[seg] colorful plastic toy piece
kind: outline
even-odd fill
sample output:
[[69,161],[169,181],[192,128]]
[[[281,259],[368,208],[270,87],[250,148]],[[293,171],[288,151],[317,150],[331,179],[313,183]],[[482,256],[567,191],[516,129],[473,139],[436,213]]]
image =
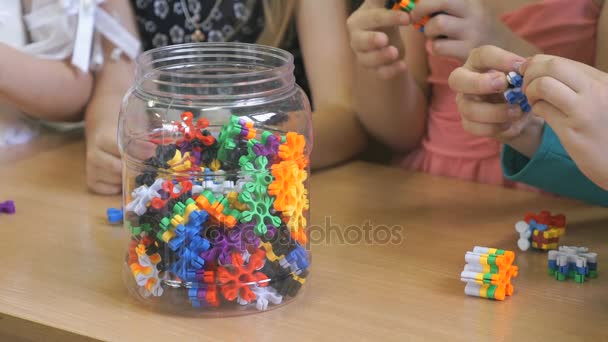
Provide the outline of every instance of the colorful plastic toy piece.
[[155,254],[148,256],[146,253],[146,248],[143,244],[139,244],[135,249],[138,259],[138,261],[129,265],[138,285],[143,287],[144,290],[143,295],[147,297],[151,295],[157,297],[162,295],[163,291],[159,277],[159,272],[156,266],[161,260],[160,254]]
[[304,155],[304,149],[306,145],[306,141],[303,135],[298,134],[293,132],[289,132],[285,137],[285,142],[279,146],[278,156],[284,161],[293,161],[297,163],[300,169],[304,169],[308,163],[307,159]]
[[241,213],[237,210],[231,209],[229,200],[223,196],[216,197],[211,190],[207,189],[200,195],[195,200],[199,208],[206,211],[210,216],[214,218],[217,223],[223,224],[230,228],[234,227],[237,223],[241,216]]
[[217,278],[221,286],[222,295],[229,301],[233,301],[239,298],[242,303],[248,303],[257,298],[251,287],[254,286],[261,286],[263,287],[268,285],[267,278],[263,273],[258,271],[264,265],[265,253],[262,249],[256,249],[250,258],[249,262],[246,266],[241,254],[237,253],[232,253],[232,263],[231,267],[219,267],[217,271]]
[[16,212],[15,207],[14,201],[10,200],[0,203],[0,213],[10,214],[14,214]]
[[277,211],[293,211],[295,205],[297,193],[297,184],[304,182],[307,175],[305,171],[299,169],[297,163],[293,161],[284,161],[271,167],[271,170],[274,180],[268,187],[268,193],[273,196],[275,196],[274,207]]
[[463,272],[461,272],[461,281],[466,283],[465,290],[465,294],[473,296],[498,300],[504,300],[505,296],[509,296],[513,294],[514,289],[510,279],[517,276],[518,270],[517,266],[512,266],[516,255],[511,251],[507,251],[499,249],[475,246],[472,252],[465,253],[465,266]]
[[[289,217],[287,224],[292,233],[297,233],[303,230],[306,226],[307,222],[304,212],[309,209],[308,190],[304,187],[303,183],[299,183],[296,187],[296,200],[294,201],[294,205],[284,212],[285,215]],[[299,242],[304,244],[307,243],[307,239],[306,234],[299,234],[300,239],[298,239]],[[300,241],[303,237],[304,241]]]
[[128,212],[135,212],[138,216],[142,216],[146,212],[148,204],[155,198],[160,198],[161,196],[159,192],[163,187],[164,180],[160,178],[155,180],[153,184],[150,186],[143,185],[135,189],[132,193],[132,201],[126,205],[125,210]]
[[301,246],[297,246],[297,248],[290,252],[284,259],[285,261],[289,263],[291,269],[295,272],[302,271],[306,270],[309,266],[308,254],[305,249]]
[[247,140],[251,140],[257,135],[257,131],[254,127],[253,122],[245,120],[244,118],[240,118],[236,116],[232,116],[229,123],[224,126],[220,132],[218,139],[219,148],[218,150],[217,159],[223,162],[227,161],[229,157],[229,152],[237,148],[237,143],[236,139],[240,137]]
[[[415,9],[416,4],[420,0],[386,0],[385,3],[385,8],[390,9],[403,11],[409,13]],[[425,26],[431,18],[437,15],[445,13],[443,12],[438,12],[428,16],[424,17],[413,25],[415,29],[421,32],[425,32]],[[446,38],[445,36],[441,36],[438,38]]]
[[280,143],[279,138],[270,132],[264,131],[262,135],[261,143],[254,139],[250,140],[248,143],[248,147],[250,150],[249,154],[251,155],[268,157],[269,161],[272,161],[272,156],[277,155]]
[[[256,299],[256,309],[260,311],[266,311],[270,302],[276,305],[281,303],[284,297],[280,295],[277,290],[269,286],[261,287],[263,286],[251,286],[251,290],[255,295]],[[239,297],[237,300],[238,304],[245,305],[249,303],[245,300],[244,300]]]
[[258,247],[260,244],[260,239],[253,231],[254,225],[241,223],[231,229],[220,228],[214,231],[210,234],[211,236],[212,247],[199,255],[205,260],[205,264],[211,267],[218,265],[227,265],[231,263],[231,259],[232,253],[242,253],[246,252],[248,247]]
[[112,208],[108,208],[106,213],[109,223],[113,224],[117,224],[122,223],[123,219],[123,210],[121,209]]
[[244,190],[249,192],[256,196],[256,198],[266,195],[269,186],[274,179],[267,168],[268,164],[268,161],[266,157],[262,156],[255,158],[254,162],[249,162],[247,157],[243,156],[240,160],[241,169],[244,170],[240,173],[252,180],[244,185]]
[[528,102],[528,100],[523,91],[521,87],[523,86],[523,77],[519,74],[513,71],[507,74],[507,80],[509,84],[509,89],[504,92],[504,97],[506,101],[510,104],[519,105],[524,113],[527,113],[531,111],[531,107]]
[[578,283],[583,283],[588,278],[595,278],[598,276],[597,269],[597,253],[589,252],[587,248],[583,247],[576,247],[560,246],[558,250],[549,251],[548,256],[548,266],[549,274],[553,276],[560,281],[564,281],[569,278],[573,278]]
[[215,139],[211,134],[206,134],[205,130],[209,125],[209,121],[205,118],[200,118],[195,124],[193,120],[193,113],[189,112],[183,112],[181,117],[183,124],[178,124],[177,126],[180,132],[183,134],[184,140],[191,142],[195,139],[198,139],[205,146],[210,146],[215,143]]
[[217,307],[219,306],[219,302],[217,290],[217,286],[214,284],[204,284],[202,285],[195,286],[188,289],[188,296],[191,302],[193,307],[197,308],[201,308],[205,306]]
[[559,241],[559,237],[565,233],[566,219],[564,215],[557,215],[553,216],[547,211],[542,211],[539,215],[531,213],[526,214],[524,220],[520,221],[515,224],[515,229],[519,234],[518,246],[522,251],[526,251],[531,247],[535,249],[544,250],[552,250],[558,248]]
[[241,218],[242,222],[248,223],[255,220],[256,224],[254,230],[257,235],[261,236],[267,233],[267,224],[271,225],[275,227],[279,227],[281,223],[281,218],[271,213],[273,206],[274,199],[267,195],[257,196],[255,199],[250,192],[244,191],[239,196],[239,201],[247,205],[249,209],[243,212]]

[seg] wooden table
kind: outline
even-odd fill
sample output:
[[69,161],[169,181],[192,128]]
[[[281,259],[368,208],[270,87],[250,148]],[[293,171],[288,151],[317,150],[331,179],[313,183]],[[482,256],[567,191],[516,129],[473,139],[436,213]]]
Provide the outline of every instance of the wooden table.
[[[347,337],[351,340],[404,340],[408,339],[443,340],[595,340],[608,338],[605,325],[608,320],[608,274],[602,271],[608,267],[608,211],[568,200],[439,178],[356,162],[312,176],[312,225],[334,224],[333,240],[313,246],[313,274],[307,290],[292,304],[266,313],[225,319],[186,318],[156,313],[142,307],[128,296],[120,277],[125,235],[121,228],[108,225],[105,220],[105,208],[120,205],[119,197],[99,197],[87,193],[84,184],[84,145],[78,138],[55,144],[44,144],[24,150],[0,168],[0,199],[15,199],[18,214],[0,216],[0,257],[3,269],[0,276],[0,340],[14,341],[23,338],[50,341],[93,339],[131,341],[214,340],[332,340]],[[547,254],[532,252],[518,253],[519,277],[514,281],[517,292],[504,303],[464,296],[459,276],[464,264],[464,253],[475,245],[489,246],[515,250],[517,238],[512,225],[527,212],[542,209],[565,213],[569,220],[567,235],[561,241],[566,244],[587,246],[599,253],[600,277],[579,285],[572,281],[558,282],[547,275]],[[402,227],[403,239],[398,245],[367,241],[339,243],[335,238],[350,225],[361,225],[369,220],[378,230],[381,225]]]

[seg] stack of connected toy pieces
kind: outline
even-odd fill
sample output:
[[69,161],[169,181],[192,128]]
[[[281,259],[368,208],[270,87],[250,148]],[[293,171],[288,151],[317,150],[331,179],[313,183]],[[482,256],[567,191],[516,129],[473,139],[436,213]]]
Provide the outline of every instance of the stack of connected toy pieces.
[[[385,0],[385,8],[390,9],[403,11],[409,13],[415,9],[416,3],[421,0]],[[414,28],[421,32],[425,32],[424,31],[425,26],[431,18],[442,13],[440,12],[436,13],[431,14],[433,15],[423,17],[422,19],[414,24]]]
[[506,296],[512,295],[514,291],[513,285],[511,283],[511,278],[517,276],[518,270],[517,266],[513,265],[515,254],[511,251],[507,251],[499,249],[475,246],[473,250],[466,253],[465,258],[466,263],[464,269],[461,274],[461,281],[466,282],[465,291],[466,295],[498,300],[504,300]]
[[520,235],[518,242],[518,246],[522,251],[526,251],[531,247],[540,250],[553,250],[558,248],[559,241],[559,237],[565,233],[566,225],[566,217],[561,214],[553,216],[549,211],[543,211],[539,214],[529,213],[525,215],[524,220],[516,223],[515,229]]
[[583,283],[586,278],[597,278],[597,253],[589,252],[587,248],[583,247],[576,247],[560,246],[558,250],[549,251],[548,256],[548,266],[549,274],[553,276],[558,280],[563,281],[569,278],[573,278],[578,283]]

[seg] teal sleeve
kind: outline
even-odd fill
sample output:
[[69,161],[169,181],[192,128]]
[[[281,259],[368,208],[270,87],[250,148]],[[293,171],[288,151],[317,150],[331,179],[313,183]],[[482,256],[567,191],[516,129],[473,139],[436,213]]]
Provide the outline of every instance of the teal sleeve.
[[549,126],[545,125],[544,127],[541,145],[531,160],[505,144],[502,154],[502,169],[506,178],[514,181],[528,184],[549,192],[584,201],[594,205],[608,206],[608,192],[597,186],[585,176],[581,172],[565,150],[554,132]]

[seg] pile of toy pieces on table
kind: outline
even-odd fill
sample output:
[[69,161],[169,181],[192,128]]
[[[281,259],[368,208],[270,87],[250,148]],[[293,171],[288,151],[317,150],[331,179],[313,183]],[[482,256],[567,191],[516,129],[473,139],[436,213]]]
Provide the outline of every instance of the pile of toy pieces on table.
[[513,265],[515,254],[511,251],[507,251],[500,249],[475,246],[473,250],[465,253],[465,265],[464,269],[461,273],[461,281],[466,282],[465,291],[465,295],[498,300],[504,300],[506,296],[511,296],[515,290],[511,282],[511,278],[517,276],[518,272],[518,267]]
[[534,249],[546,251],[549,250],[554,250],[558,248],[560,236],[565,235],[566,225],[566,217],[561,214],[553,216],[549,211],[543,211],[539,214],[529,213],[525,214],[524,221],[520,221],[515,224],[515,230],[519,233],[520,237],[518,241],[518,246],[520,250],[525,251],[531,247]]
[[564,281],[569,278],[574,279],[576,283],[581,283],[585,282],[586,278],[597,278],[597,253],[589,252],[587,248],[583,247],[576,247],[560,246],[558,250],[553,250],[548,252],[548,270],[550,275],[555,276],[556,280]]
[[165,137],[150,140],[157,145],[156,156],[145,161],[148,168],[136,177],[136,187],[127,200],[125,210],[125,224],[132,236],[127,257],[127,262],[143,296],[162,296],[168,288],[181,288],[194,308],[207,308],[254,304],[258,310],[266,310],[270,303],[279,304],[287,297],[294,297],[305,282],[310,256],[303,246],[307,243],[306,226],[308,199],[305,185],[308,161],[304,153],[306,142],[304,136],[291,132],[281,135],[256,129],[248,118],[233,116],[216,137],[207,129],[209,124],[204,118],[194,122],[192,113],[186,112],[181,115],[182,121],[174,123],[181,133],[179,138],[168,144]]

